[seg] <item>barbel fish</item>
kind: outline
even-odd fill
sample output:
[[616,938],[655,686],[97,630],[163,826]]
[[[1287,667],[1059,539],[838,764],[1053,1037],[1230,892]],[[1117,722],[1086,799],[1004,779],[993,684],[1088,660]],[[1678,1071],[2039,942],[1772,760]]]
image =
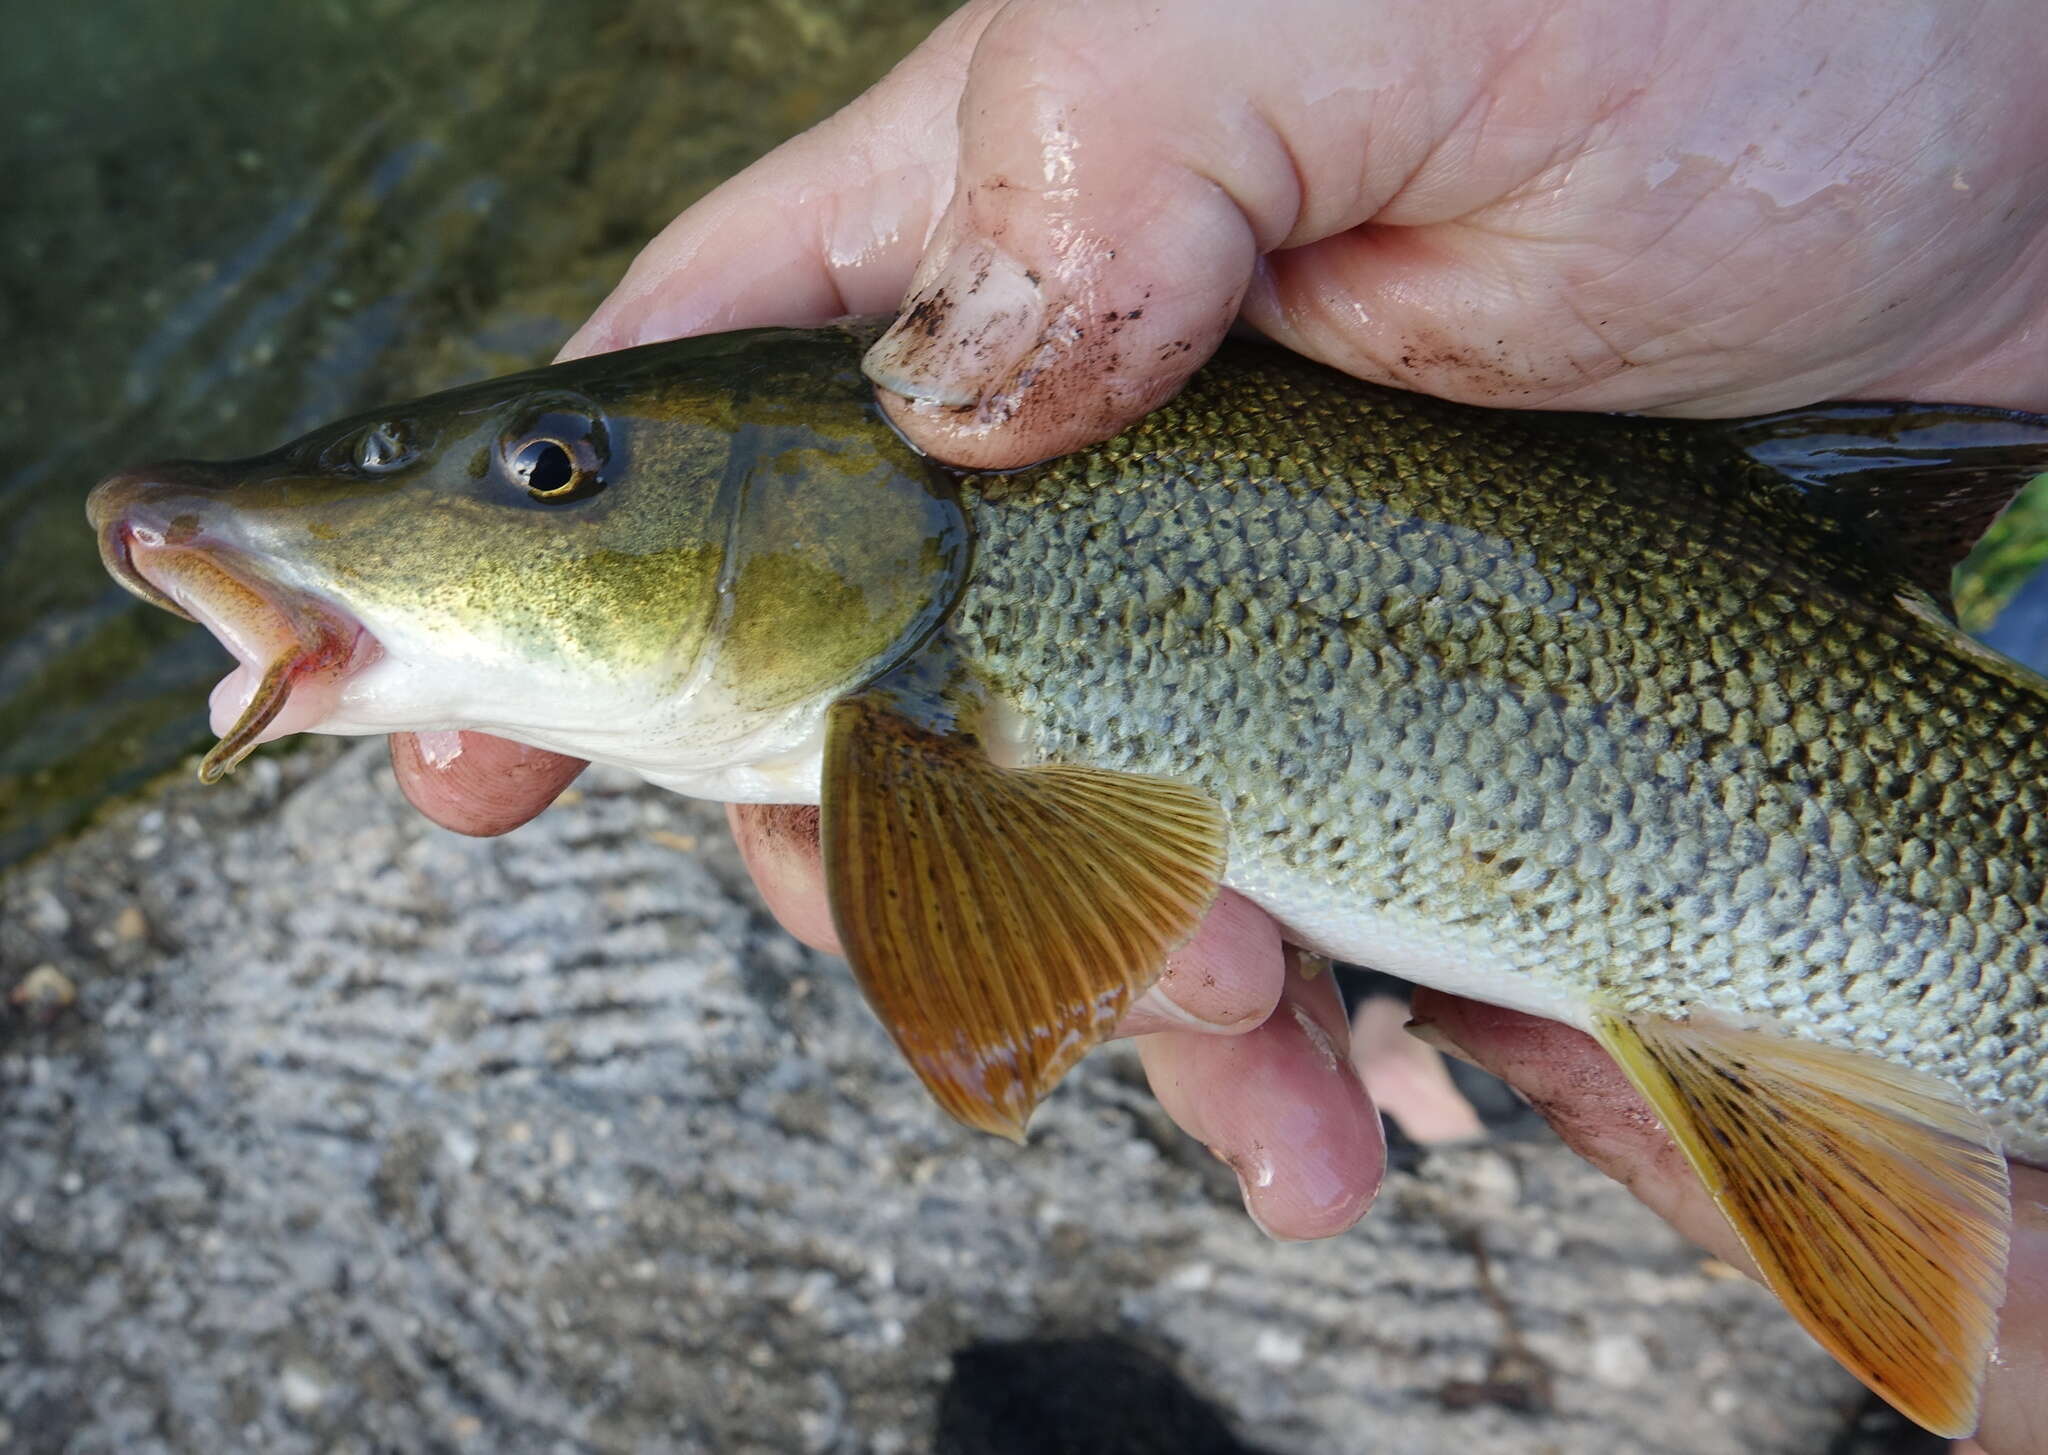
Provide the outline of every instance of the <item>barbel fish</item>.
[[1792,1313],[1853,1372],[1933,1431],[1971,1430],[2002,1299],[2010,1213],[2005,1155],[2048,1162],[2048,683],[1963,635],[1945,607],[1950,568],[2025,479],[2048,466],[2048,419],[1962,406],[1847,404],[1722,423],[1494,412],[1373,387],[1261,345],[1230,343],[1178,398],[1107,444],[1013,474],[954,474],[919,456],[888,428],[859,372],[859,327],[710,336],[557,365],[348,420],[252,460],[157,465],[103,481],[89,506],[109,570],[135,594],[210,626],[240,664],[215,693],[210,779],[279,733],[476,729],[624,768],[679,792],[725,801],[818,803],[834,920],[868,1000],[941,1105],[969,1124],[1017,1136],[1034,1102],[1113,1025],[1224,884],[1251,898],[1303,946],[1589,1030],[1646,1096]]

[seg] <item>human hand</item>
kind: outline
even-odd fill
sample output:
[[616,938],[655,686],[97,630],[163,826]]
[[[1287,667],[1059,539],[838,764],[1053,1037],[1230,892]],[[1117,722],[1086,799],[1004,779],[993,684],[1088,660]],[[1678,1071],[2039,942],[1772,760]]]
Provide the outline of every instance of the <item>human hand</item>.
[[[1732,414],[1849,395],[1942,397],[2039,408],[2048,403],[2048,356],[2038,347],[2048,295],[2048,156],[2037,146],[2048,106],[2031,75],[2048,17],[2032,0],[1897,0],[1876,24],[1866,2],[1829,0],[1791,10],[1770,0],[1567,0],[1563,5],[1307,3],[1274,6],[987,3],[963,9],[867,95],[694,205],[652,243],[568,349],[583,354],[689,333],[905,309],[869,364],[900,427],[936,457],[967,465],[1015,465],[1102,438],[1173,392],[1239,315],[1284,344],[1367,378],[1484,404]],[[1378,1129],[1348,1060],[1329,982],[1287,977],[1277,928],[1228,894],[1125,1029],[1146,1031],[1145,1064],[1169,1111],[1245,1173],[1248,1206],[1279,1237],[1336,1232],[1362,1212],[1381,1173]],[[413,802],[450,826],[499,832],[542,808],[579,765],[465,733],[462,753],[438,769],[402,738],[393,757]],[[803,813],[742,809],[734,826],[771,906],[803,938],[830,947],[830,924]]]

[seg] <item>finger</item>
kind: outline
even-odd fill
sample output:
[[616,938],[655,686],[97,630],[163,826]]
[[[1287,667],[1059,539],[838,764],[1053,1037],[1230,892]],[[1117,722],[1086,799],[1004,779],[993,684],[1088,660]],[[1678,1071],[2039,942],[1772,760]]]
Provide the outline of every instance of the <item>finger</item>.
[[[1497,1074],[1520,1090],[1571,1146],[1689,1238],[1755,1278],[1755,1267],[1689,1165],[1622,1073],[1588,1036],[1548,1021],[1426,990],[1417,990],[1412,1009],[1425,1037]],[[2005,1304],[2000,1317],[1997,1352],[1987,1378],[1983,1418],[1977,1438],[1987,1452],[2039,1449],[2048,1443],[2048,1393],[2034,1372],[2048,1364],[2048,1172],[2014,1163],[2011,1169],[2014,1219]]]
[[1169,955],[1161,977],[1128,1011],[1115,1032],[1120,1038],[1171,1030],[1234,1035],[1266,1023],[1279,1003],[1285,972],[1279,929],[1269,916],[1241,896],[1227,891],[1220,893],[1192,939]]
[[771,913],[786,930],[808,946],[828,954],[843,954],[827,901],[819,839],[820,809],[810,805],[735,805],[727,805],[727,817],[743,859]]
[[1405,1029],[1411,1013],[1407,1000],[1383,993],[1367,996],[1351,1016],[1352,1059],[1374,1104],[1417,1146],[1483,1138],[1485,1130],[1475,1109],[1453,1082],[1441,1053]]
[[2008,1268],[2007,1299],[2000,1318],[1997,1347],[1987,1383],[1984,1412],[1977,1439],[1990,1455],[2048,1449],[2048,1390],[2038,1372],[2048,1367],[2048,1172],[2016,1164],[2012,1167],[2015,1220]]
[[[1188,21],[1114,5],[1014,7],[997,16],[976,45],[960,107],[959,168],[951,202],[892,328],[871,350],[865,363],[895,421],[913,441],[949,464],[1000,468],[1030,463],[1106,437],[1171,395],[1213,350],[1232,320],[1259,244],[1238,203],[1192,163],[1177,133],[1197,108],[1186,93],[1205,91],[1203,74],[1180,77],[1177,67],[1106,67],[1100,58],[1182,44]],[[1274,178],[1292,177],[1290,168],[1268,166]],[[1278,146],[1267,146],[1268,164],[1280,161]],[[1184,58],[1204,67],[1197,47]],[[1270,204],[1291,211],[1291,195]]]
[[897,323],[870,353],[867,366],[900,428],[941,460],[977,467],[1017,466],[1104,438],[1172,394],[1210,353],[1234,318],[1259,254],[1316,242],[1383,213],[1408,224],[1447,219],[1542,170],[1559,144],[1546,115],[1580,72],[1567,45],[1538,45],[1536,100],[1499,126],[1495,145],[1459,153],[1457,167],[1428,166],[1440,141],[1461,126],[1502,122],[1510,103],[1488,99],[1499,69],[1547,25],[1498,7],[1155,5],[1133,0],[1009,7],[989,23],[973,52],[959,113],[959,178]]
[[1687,1237],[1754,1277],[1755,1267],[1682,1154],[1622,1072],[1591,1038],[1571,1027],[1426,989],[1415,991],[1411,1012],[1426,1040],[1458,1053],[1514,1086],[1576,1152],[1618,1182]]
[[781,146],[688,208],[641,252],[619,285],[564,348],[563,357],[577,357],[660,340],[734,328],[813,325],[848,315],[894,311],[953,187],[957,105],[972,47],[998,3],[986,0],[957,11],[887,76],[835,116]]
[[1202,1141],[1237,1174],[1249,1214],[1267,1234],[1285,1241],[1330,1236],[1351,1226],[1369,1207],[1384,1174],[1385,1144],[1381,1124],[1348,1057],[1348,1029],[1333,979],[1326,969],[1310,977],[1290,967],[1275,1014],[1259,1028],[1238,1036],[1221,1036],[1172,1032],[1144,1037],[1137,1042],[1152,1087],[1173,1120]]
[[[1127,1037],[1169,1028],[1227,1034],[1252,1028],[1271,1016],[1283,981],[1280,936],[1271,919],[1240,896],[1222,893],[1191,941],[1171,954],[1159,983],[1134,1006],[1116,1033]],[[819,810],[811,805],[730,805],[727,814],[743,858],[772,914],[796,938],[826,953],[843,954],[829,911],[818,838]]]
[[503,834],[531,820],[552,803],[586,765],[585,761],[467,730],[460,733],[394,733],[389,740],[392,766],[400,788],[414,807],[437,824],[463,834],[482,837]]

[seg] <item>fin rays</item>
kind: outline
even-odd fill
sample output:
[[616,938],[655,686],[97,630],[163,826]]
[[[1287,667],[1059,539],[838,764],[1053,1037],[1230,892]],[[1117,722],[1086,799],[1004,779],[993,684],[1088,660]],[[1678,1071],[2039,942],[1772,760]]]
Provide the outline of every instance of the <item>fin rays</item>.
[[1649,1018],[1604,1017],[1595,1032],[1657,1111],[1778,1296],[1824,1347],[1911,1418],[1939,1434],[1962,1437],[1974,1429],[2003,1293],[2011,1214],[2006,1166],[1984,1121],[1939,1081],[1871,1058],[1759,1032]]
[[981,1129],[1019,1138],[1032,1106],[1085,1051],[1108,1035],[1134,995],[1156,976],[1169,949],[1192,932],[1219,884],[1224,863],[1222,815],[1202,794],[1163,780],[1070,767],[1006,768],[990,763],[971,736],[914,723],[885,691],[844,698],[829,713],[822,818],[826,874],[835,923],[868,1001],[933,1095],[950,1114]]

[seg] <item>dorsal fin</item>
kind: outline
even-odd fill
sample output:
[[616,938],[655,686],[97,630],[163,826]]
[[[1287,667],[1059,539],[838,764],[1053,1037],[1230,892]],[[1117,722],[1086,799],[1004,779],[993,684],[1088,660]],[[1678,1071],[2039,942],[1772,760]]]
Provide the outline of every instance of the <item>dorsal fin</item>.
[[1952,615],[1950,574],[2029,479],[2048,470],[2048,416],[1978,406],[1850,401],[1725,422],[1728,438],[1753,459],[1798,486],[1820,511],[1892,555],[1900,569]]

